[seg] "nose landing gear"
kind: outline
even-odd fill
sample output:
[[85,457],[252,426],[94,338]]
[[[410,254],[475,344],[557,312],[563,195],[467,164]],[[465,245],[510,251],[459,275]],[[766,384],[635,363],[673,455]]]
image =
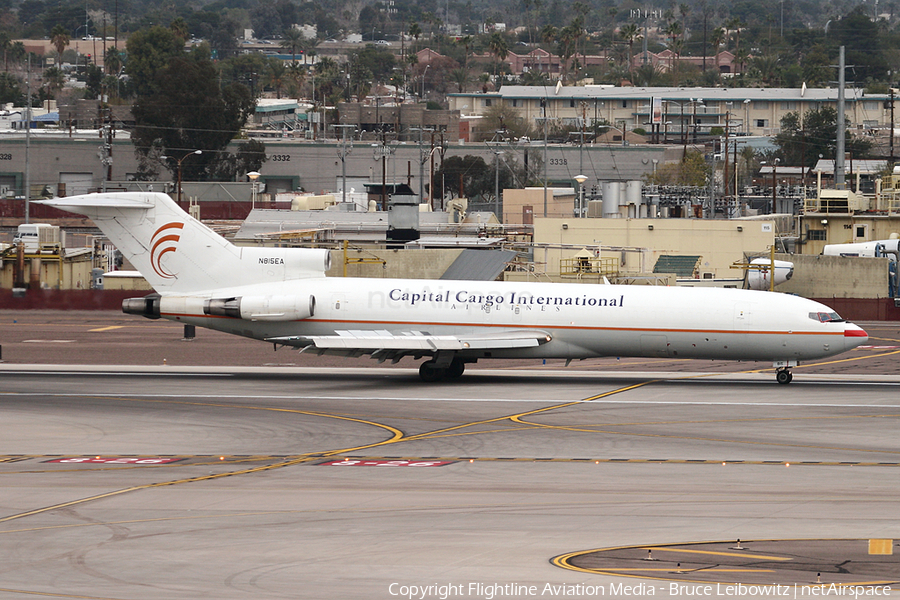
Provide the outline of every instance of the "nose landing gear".
[[776,370],[776,379],[779,384],[789,384],[792,380],[792,372],[786,368]]
[[775,361],[773,365],[776,370],[776,381],[780,384],[787,384],[791,383],[793,377],[792,375],[791,368],[798,366],[798,361],[794,360],[789,360],[787,361]]

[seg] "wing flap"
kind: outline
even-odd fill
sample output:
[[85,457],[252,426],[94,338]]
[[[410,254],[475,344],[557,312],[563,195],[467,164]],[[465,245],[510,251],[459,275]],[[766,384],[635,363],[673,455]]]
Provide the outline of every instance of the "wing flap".
[[546,332],[529,330],[519,330],[503,331],[487,334],[455,335],[433,335],[423,332],[413,332],[393,333],[386,331],[348,331],[337,331],[337,335],[309,336],[291,336],[268,338],[269,342],[302,347],[307,351],[318,353],[339,353],[368,354],[381,353],[426,354],[441,351],[490,350],[535,347],[552,339]]

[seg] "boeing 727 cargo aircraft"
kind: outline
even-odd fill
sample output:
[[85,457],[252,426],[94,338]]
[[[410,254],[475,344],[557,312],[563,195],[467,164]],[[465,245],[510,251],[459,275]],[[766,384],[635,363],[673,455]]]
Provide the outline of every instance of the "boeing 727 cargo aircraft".
[[185,213],[166,195],[158,193],[101,193],[53,199],[41,203],[90,217],[157,291],[145,297],[125,300],[122,311],[150,318],[163,318],[300,349],[307,352],[397,361],[403,357],[427,358],[418,371],[426,382],[462,376],[466,364],[489,358],[540,358],[579,359],[608,356],[654,357],[773,361],[778,383],[789,383],[798,361],[826,358],[854,348],[868,340],[865,330],[842,319],[827,306],[799,297],[769,292],[728,289],[546,283],[340,278],[325,277],[331,255],[324,249],[237,247]]

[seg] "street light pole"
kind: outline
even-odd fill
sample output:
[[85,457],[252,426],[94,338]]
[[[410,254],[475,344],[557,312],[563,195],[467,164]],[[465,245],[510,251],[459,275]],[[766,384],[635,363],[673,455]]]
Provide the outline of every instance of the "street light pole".
[[771,214],[775,215],[776,211],[777,184],[777,166],[780,161],[780,158],[775,158],[773,162],[773,172],[772,195],[772,210]]
[[430,63],[425,66],[422,74],[421,91],[421,101],[424,102],[425,100],[425,80],[427,72],[431,65]]
[[[179,159],[177,159],[177,202],[180,208],[181,207],[182,197],[182,162],[188,157],[192,155],[198,155],[202,154],[202,150],[195,150],[190,152],[189,152]],[[168,156],[160,156],[161,159],[166,160],[173,158]]]
[[248,178],[250,179],[252,184],[251,191],[251,208],[255,210],[255,203],[257,199],[258,191],[258,180],[261,175],[258,171],[252,171],[247,173]]
[[588,178],[586,175],[580,174],[573,177],[578,184],[578,212],[577,217],[580,218],[584,217],[584,184]]

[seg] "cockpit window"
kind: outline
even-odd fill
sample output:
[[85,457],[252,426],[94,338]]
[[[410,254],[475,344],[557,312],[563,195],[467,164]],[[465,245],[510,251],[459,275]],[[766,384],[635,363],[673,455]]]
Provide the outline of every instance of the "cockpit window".
[[812,312],[807,316],[811,319],[821,322],[845,322],[836,312]]

